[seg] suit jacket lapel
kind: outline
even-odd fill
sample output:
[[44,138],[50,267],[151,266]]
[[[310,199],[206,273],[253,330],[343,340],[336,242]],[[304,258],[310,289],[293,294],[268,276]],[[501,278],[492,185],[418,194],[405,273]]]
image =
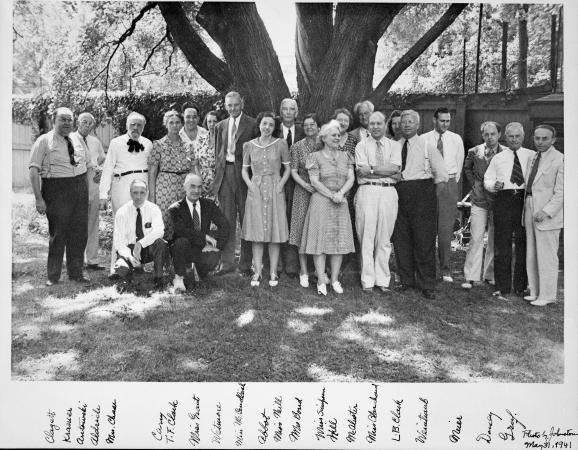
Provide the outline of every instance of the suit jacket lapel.
[[[542,157],[535,177],[534,182],[542,175],[547,168],[549,168],[552,163],[553,159],[552,157],[553,153],[551,151],[551,153]],[[533,157],[536,158],[536,155]]]
[[204,201],[205,200],[201,198],[199,200],[201,207],[201,230],[206,234],[210,227],[210,222],[211,222],[209,214],[209,208],[208,203]]
[[180,207],[182,211],[183,217],[184,215],[185,224],[188,229],[189,225],[192,229],[193,225],[192,218],[190,208],[189,210],[188,204],[186,200],[186,198],[185,198],[181,200],[181,204]]

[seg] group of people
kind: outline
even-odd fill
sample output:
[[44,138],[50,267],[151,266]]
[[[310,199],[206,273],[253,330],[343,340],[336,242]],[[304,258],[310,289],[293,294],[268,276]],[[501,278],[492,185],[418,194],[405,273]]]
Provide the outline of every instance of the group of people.
[[[420,116],[414,110],[394,111],[388,118],[369,101],[359,102],[353,110],[360,126],[351,131],[354,117],[346,108],[338,108],[330,121],[322,125],[315,114],[304,114],[301,126],[296,122],[299,112],[295,99],[283,99],[279,113],[264,111],[254,119],[243,112],[243,98],[236,92],[228,92],[223,103],[229,117],[221,121],[216,110],[205,114],[206,129],[198,125],[201,113],[194,105],[184,105],[182,113],[172,110],[164,113],[166,136],[153,142],[142,136],[147,119],[135,111],[126,118],[127,133],[111,140],[106,157],[98,139],[90,133],[96,122],[89,112],[78,116],[78,130],[73,132],[73,113],[65,107],[55,110],[53,131],[39,137],[31,151],[30,172],[38,212],[47,214],[50,234],[47,286],[59,282],[65,248],[69,279],[84,281],[84,251],[88,270],[103,270],[98,264],[98,207],[106,208],[110,196],[114,218],[110,271],[113,278],[129,278],[147,262],[154,262],[154,284],[164,287],[163,272],[170,259],[174,267],[173,291],[184,292],[187,272],[196,271],[201,278],[211,272],[220,275],[236,271],[250,278],[250,286],[259,287],[267,269],[269,286],[276,287],[281,273],[298,278],[301,286],[309,287],[308,255],[312,255],[318,294],[327,295],[328,286],[338,294],[345,292],[340,280],[342,262],[346,256],[359,262],[361,288],[365,291],[391,291],[390,257],[393,249],[400,284],[396,290],[418,289],[426,299],[434,299],[438,261],[443,282],[453,283],[450,255],[463,170],[471,186],[471,239],[464,268],[465,290],[484,280],[497,285],[495,295],[502,298],[512,291],[512,240],[515,244],[514,292],[539,306],[555,301],[558,263],[557,250],[563,210],[563,155],[554,148],[556,133],[552,127],[540,124],[534,131],[535,152],[521,147],[525,135],[519,122],[507,124],[505,131],[507,147],[500,146],[501,126],[493,121],[481,125],[483,143],[465,153],[461,137],[449,130],[451,115],[446,107],[435,110],[432,131],[419,136]],[[237,238],[241,241],[239,262],[234,261]],[[488,229],[488,245],[484,256],[484,234]]]

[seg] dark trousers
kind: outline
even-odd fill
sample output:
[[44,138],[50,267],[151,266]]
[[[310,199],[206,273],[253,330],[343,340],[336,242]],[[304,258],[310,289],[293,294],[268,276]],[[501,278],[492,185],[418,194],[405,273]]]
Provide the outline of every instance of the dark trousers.
[[494,269],[496,288],[503,294],[510,293],[512,284],[512,242],[515,246],[515,261],[513,285],[516,292],[525,290],[527,286],[526,257],[526,237],[525,230],[522,224],[522,215],[524,204],[524,191],[514,195],[513,190],[498,191],[494,205]]
[[436,277],[435,245],[436,239],[436,194],[435,187],[431,179],[419,180],[403,181],[397,184],[399,209],[394,231],[393,239],[395,251],[397,269],[402,284],[411,287],[416,287],[422,290],[426,289],[431,290],[435,289]]
[[198,246],[192,246],[187,238],[177,238],[171,246],[171,251],[175,273],[180,276],[185,276],[186,272],[186,266],[194,262],[199,276],[203,279],[212,270],[216,267],[219,261],[222,252],[202,252],[202,247]]
[[[241,177],[237,173],[235,169],[235,164],[226,164],[225,172],[219,192],[219,204],[220,208],[231,227],[229,238],[224,247],[222,253],[223,268],[227,269],[234,266],[236,240],[237,236],[237,215],[239,218],[239,222],[242,227],[245,210],[245,205],[247,193],[247,189]],[[252,255],[251,243],[241,239],[241,251],[239,265],[239,270],[243,271],[250,270]]]
[[54,282],[59,281],[61,274],[64,253],[66,249],[67,271],[69,278],[77,278],[82,276],[85,249],[87,241],[88,213],[88,190],[86,174],[75,177],[65,178],[43,178],[41,193],[46,205],[46,212],[49,229],[49,245],[47,267],[47,278]]
[[[154,264],[154,278],[161,278],[163,275],[163,270],[168,248],[167,243],[163,239],[159,238],[150,245],[141,249],[140,260],[142,265],[152,261]],[[117,254],[117,262],[115,265],[115,273],[123,278],[131,275],[134,269],[130,261]],[[128,246],[132,251],[134,248],[134,244],[129,244]]]

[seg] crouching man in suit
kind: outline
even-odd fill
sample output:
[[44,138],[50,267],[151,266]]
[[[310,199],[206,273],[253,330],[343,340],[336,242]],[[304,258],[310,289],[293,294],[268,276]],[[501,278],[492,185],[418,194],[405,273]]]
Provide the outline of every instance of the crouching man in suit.
[[148,196],[148,187],[146,182],[140,179],[134,179],[130,184],[130,195],[132,200],[124,204],[116,211],[114,224],[113,249],[116,254],[116,261],[113,267],[113,279],[123,278],[125,282],[125,288],[131,282],[133,271],[141,269],[142,264],[154,261],[154,285],[156,289],[163,289],[163,268],[167,250],[167,245],[163,239],[165,229],[160,208],[155,204],[146,200]]
[[[230,229],[229,224],[224,215],[213,201],[200,197],[202,190],[202,178],[193,173],[187,175],[184,182],[185,198],[171,205],[168,210],[174,229],[171,251],[175,273],[173,288],[175,293],[185,291],[184,280],[187,265],[194,263],[199,276],[203,278],[219,264],[220,252],[224,247],[229,237]],[[210,232],[211,224],[215,225],[217,229],[215,233]]]

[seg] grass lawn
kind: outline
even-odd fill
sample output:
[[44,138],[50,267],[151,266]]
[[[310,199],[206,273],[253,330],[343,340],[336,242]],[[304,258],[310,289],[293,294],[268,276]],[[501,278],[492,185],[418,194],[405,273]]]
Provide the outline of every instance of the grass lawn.
[[[438,284],[436,300],[426,301],[417,292],[362,294],[356,273],[345,271],[342,282],[346,292],[340,297],[330,291],[327,297],[318,297],[314,287],[302,289],[296,280],[281,278],[278,288],[250,288],[248,280],[233,274],[209,279],[188,295],[174,296],[167,293],[147,293],[152,281],[144,274],[138,293],[119,294],[103,272],[91,273],[92,283],[88,287],[69,282],[64,274],[61,283],[51,288],[44,287],[47,246],[46,219],[35,214],[32,195],[16,192],[13,197],[12,372],[13,380],[173,381],[261,381],[292,382],[305,381],[454,382],[517,382],[560,383],[564,378],[563,301],[543,308],[533,307],[520,298],[504,301],[492,299],[490,286],[478,286],[468,293],[460,288],[464,255],[461,251],[455,253],[455,284]],[[101,263],[107,265],[108,255],[103,252]],[[103,234],[111,232],[103,225]]]

